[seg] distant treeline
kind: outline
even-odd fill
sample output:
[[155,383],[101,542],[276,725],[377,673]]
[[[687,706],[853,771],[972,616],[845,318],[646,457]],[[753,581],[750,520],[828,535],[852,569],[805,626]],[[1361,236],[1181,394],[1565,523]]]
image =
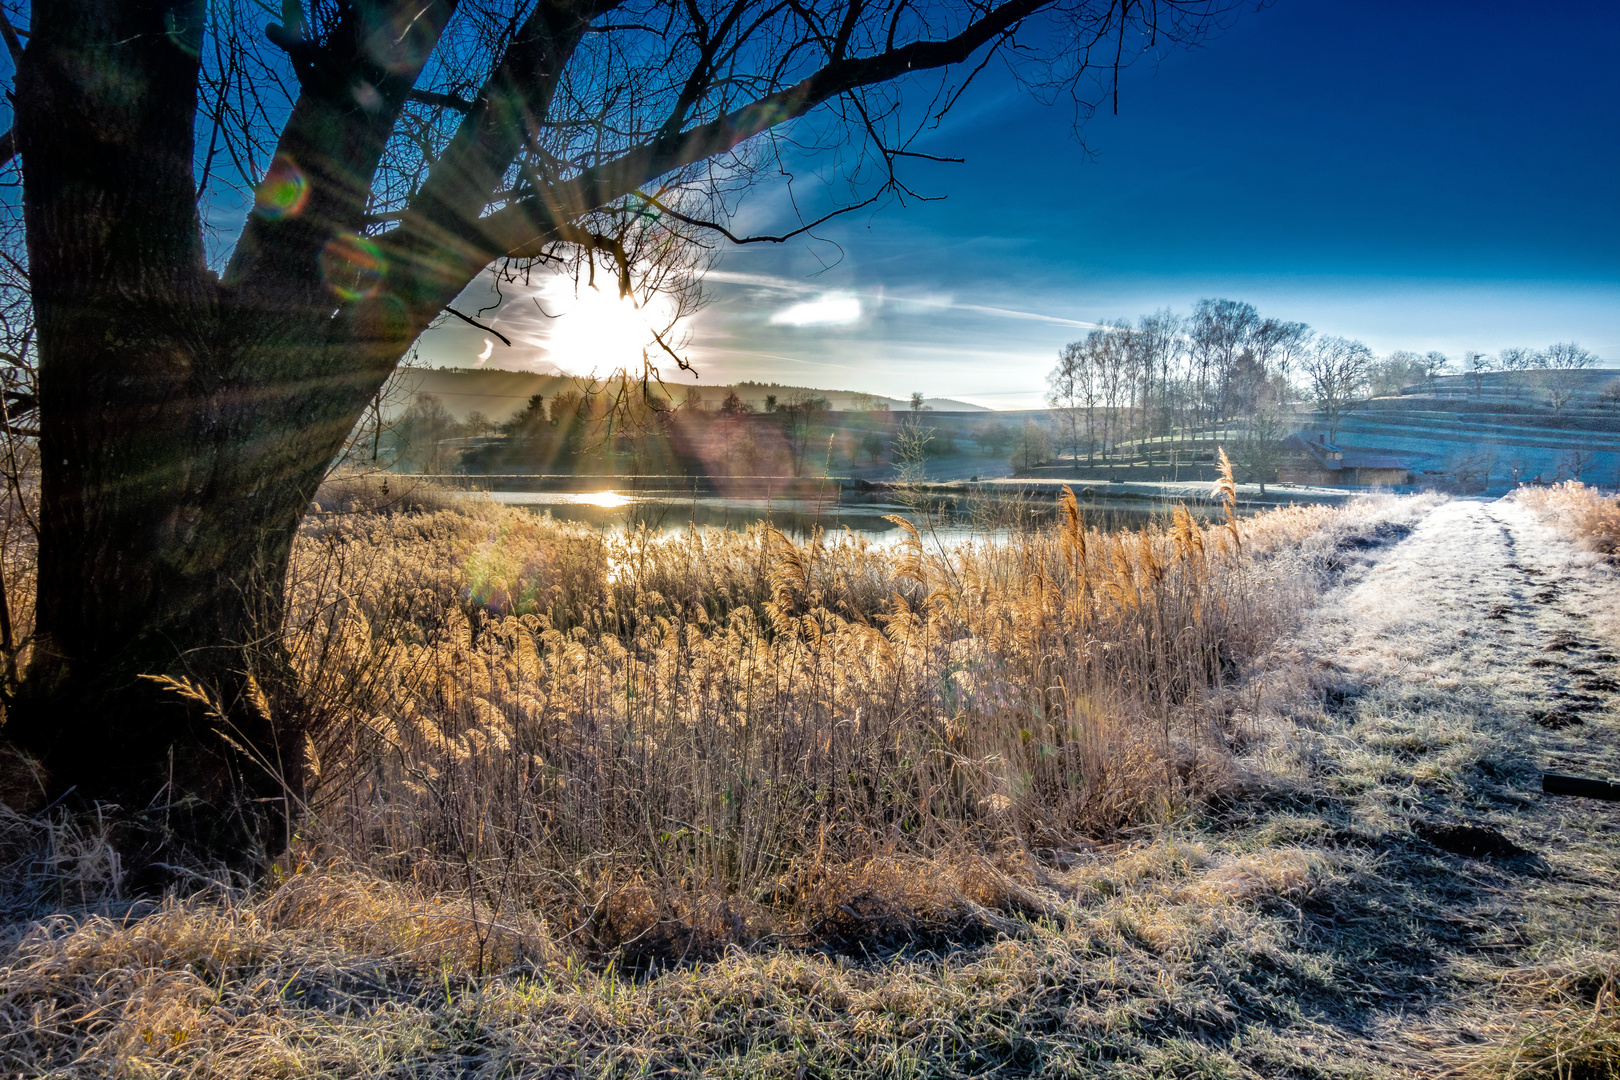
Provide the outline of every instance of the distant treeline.
[[658,475],[817,475],[825,470],[887,465],[899,452],[918,458],[967,453],[1042,461],[1050,456],[1049,441],[1041,425],[1006,421],[989,412],[973,416],[940,416],[926,409],[918,393],[910,410],[892,410],[888,399],[870,398],[868,409],[834,412],[827,397],[813,392],[765,393],[759,407],[732,388],[720,401],[709,401],[700,389],[687,389],[677,398],[629,377],[549,395],[534,394],[521,411],[499,425],[476,411],[460,421],[433,394],[417,394],[403,413],[386,420],[380,410],[356,434],[350,454],[390,468],[427,473],[588,473]]
[[1494,355],[1472,352],[1456,359],[1440,352],[1395,351],[1379,357],[1362,341],[1317,333],[1305,323],[1264,316],[1250,303],[1227,299],[1202,299],[1185,316],[1166,308],[1135,320],[1108,321],[1064,348],[1048,378],[1048,400],[1058,417],[1061,443],[1071,453],[1094,462],[1221,439],[1258,456],[1287,434],[1288,419],[1299,404],[1320,411],[1327,430],[1334,433],[1345,413],[1371,397],[1394,394],[1457,372],[1472,376],[1477,392],[1487,371],[1524,373],[1524,385],[1544,392],[1546,404],[1559,412],[1574,398],[1578,371],[1595,366],[1598,357],[1574,343],[1559,343],[1542,350],[1509,347]]

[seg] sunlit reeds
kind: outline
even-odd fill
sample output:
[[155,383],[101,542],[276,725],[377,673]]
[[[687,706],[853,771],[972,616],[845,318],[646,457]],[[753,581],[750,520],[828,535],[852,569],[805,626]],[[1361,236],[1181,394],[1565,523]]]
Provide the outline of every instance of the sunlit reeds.
[[1181,509],[1159,526],[1110,534],[1088,527],[1073,495],[1065,494],[1057,527],[932,548],[907,520],[897,545],[877,545],[844,531],[796,544],[777,530],[595,533],[483,502],[420,514],[328,515],[310,523],[300,541],[291,582],[289,643],[312,700],[328,721],[309,758],[319,782],[307,838],[321,850],[433,889],[470,889],[491,904],[525,903],[548,912],[583,944],[645,943],[654,953],[823,923],[836,869],[960,856],[988,866],[1007,853],[1057,847],[1162,818],[1228,782],[1225,686],[1279,633],[1314,569],[1297,541],[1322,529],[1334,510],[1294,510],[1206,529]]
[[1602,493],[1596,488],[1574,480],[1548,487],[1521,487],[1513,494],[1519,501],[1545,514],[1562,520],[1582,544],[1612,559],[1620,555],[1620,498]]

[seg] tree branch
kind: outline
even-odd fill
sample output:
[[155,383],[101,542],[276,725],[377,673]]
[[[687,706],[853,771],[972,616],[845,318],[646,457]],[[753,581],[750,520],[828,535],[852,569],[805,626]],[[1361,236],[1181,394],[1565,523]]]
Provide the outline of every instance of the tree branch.
[[399,228],[389,237],[389,249],[399,255],[400,273],[417,278],[416,284],[437,296],[453,297],[471,276],[499,252],[484,240],[482,211],[496,195],[507,169],[546,114],[569,61],[593,20],[617,7],[619,0],[542,0],[522,24],[448,146],[408,204]]
[[918,71],[961,63],[984,45],[1011,32],[1021,22],[1050,4],[1051,0],[1008,0],[949,40],[913,42],[870,57],[831,62],[793,86],[762,97],[730,113],[675,135],[661,137],[635,148],[484,219],[480,224],[499,254],[520,255],[559,238],[564,223],[632,193],[651,180],[682,167],[726,151],[841,94]]
[[507,337],[492,327],[446,304],[442,310],[469,324],[498,338],[508,347],[512,347],[512,341]]
[[409,100],[416,103],[437,107],[447,108],[465,115],[472,113],[477,106],[473,101],[450,94],[418,89],[413,89],[409,95]]
[[[358,9],[350,6],[319,43],[306,39],[303,25],[270,27],[265,33],[294,59],[302,91],[278,139],[274,166],[291,175],[307,193],[297,214],[252,214],[223,277],[247,303],[275,308],[297,294],[313,297],[326,287],[315,272],[318,254],[334,235],[361,230],[383,152],[432,48],[386,66],[375,57]],[[395,16],[411,27],[412,36],[434,47],[458,0],[393,0],[374,14],[379,18]],[[370,104],[357,108],[357,87],[366,89]],[[258,333],[258,327],[243,327],[246,334]]]
[[18,31],[13,27],[3,10],[0,10],[0,38],[2,38],[14,65],[21,60],[24,50],[20,40]]
[[738,236],[721,224],[690,216],[671,208],[655,197],[641,191],[635,192],[636,196],[657,209],[662,214],[688,225],[711,230],[718,233],[731,243],[739,245],[758,243],[782,243],[807,232],[835,218],[871,205],[889,192],[892,186],[887,184],[861,202],[838,208],[809,223],[783,234],[771,235]]

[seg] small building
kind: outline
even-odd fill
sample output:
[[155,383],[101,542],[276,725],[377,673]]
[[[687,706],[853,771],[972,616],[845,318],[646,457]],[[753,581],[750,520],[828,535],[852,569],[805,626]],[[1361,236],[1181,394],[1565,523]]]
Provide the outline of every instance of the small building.
[[1281,457],[1278,467],[1278,482],[1315,486],[1359,487],[1393,486],[1410,483],[1410,466],[1403,459],[1383,453],[1344,449],[1328,441],[1325,432],[1297,432],[1287,437],[1280,445]]

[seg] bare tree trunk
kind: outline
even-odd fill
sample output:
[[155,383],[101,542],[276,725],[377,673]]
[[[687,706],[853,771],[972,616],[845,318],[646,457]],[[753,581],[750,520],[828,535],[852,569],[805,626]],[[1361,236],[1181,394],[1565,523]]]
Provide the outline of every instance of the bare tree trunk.
[[[270,365],[227,329],[253,300],[223,287],[204,263],[191,171],[198,68],[186,35],[202,32],[203,4],[113,3],[41,7],[19,77],[18,136],[26,163],[24,196],[38,337],[42,472],[36,641],[33,660],[7,721],[7,738],[43,766],[49,795],[116,804],[132,815],[164,806],[163,824],[137,843],[149,857],[179,847],[252,859],[283,836],[285,783],[295,797],[301,784],[302,738],[295,715],[273,716],[259,687],[272,691],[285,668],[280,650],[282,589],[296,525],[344,437],[413,333],[410,318],[379,319],[364,306],[342,321],[316,310],[318,289],[256,312],[284,328],[270,343],[278,358]],[[154,682],[152,677],[192,678],[222,697],[223,718]],[[333,323],[349,343],[338,361],[331,338]]]

